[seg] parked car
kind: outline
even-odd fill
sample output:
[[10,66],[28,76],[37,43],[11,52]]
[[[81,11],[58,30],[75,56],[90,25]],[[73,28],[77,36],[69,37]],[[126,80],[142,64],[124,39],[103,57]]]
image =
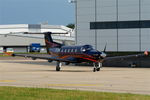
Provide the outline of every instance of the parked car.
[[4,51],[3,47],[0,47],[0,53],[3,53]]
[[11,53],[15,52],[14,51],[14,49],[12,48],[6,48],[6,52]]
[[29,52],[40,52],[41,48],[41,47],[40,43],[34,43],[30,44],[29,48]]

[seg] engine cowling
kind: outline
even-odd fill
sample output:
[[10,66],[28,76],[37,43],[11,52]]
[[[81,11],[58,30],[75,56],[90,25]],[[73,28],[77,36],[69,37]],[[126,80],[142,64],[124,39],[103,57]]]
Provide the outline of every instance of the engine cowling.
[[53,60],[48,60],[49,63],[53,62]]
[[100,57],[104,59],[107,55],[105,54],[107,53],[102,52],[100,56],[102,56]]

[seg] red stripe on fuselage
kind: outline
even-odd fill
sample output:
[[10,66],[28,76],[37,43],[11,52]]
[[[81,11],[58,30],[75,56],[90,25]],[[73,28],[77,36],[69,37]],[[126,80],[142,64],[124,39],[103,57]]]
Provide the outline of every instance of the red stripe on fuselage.
[[54,53],[53,51],[52,55],[55,56],[57,56],[61,59],[67,59],[69,57],[79,58],[87,60],[94,62],[98,62],[99,61],[94,59],[96,58],[91,56],[92,55],[78,53],[67,53],[69,54],[63,53]]
[[80,57],[80,58],[88,60],[94,62],[98,62],[98,60],[88,58]]
[[93,59],[94,59],[94,57],[86,54],[76,53],[71,53],[65,54],[66,53],[62,54],[59,54],[59,58],[65,58],[69,56],[70,58],[70,56],[77,57],[84,57],[82,56],[87,57]]

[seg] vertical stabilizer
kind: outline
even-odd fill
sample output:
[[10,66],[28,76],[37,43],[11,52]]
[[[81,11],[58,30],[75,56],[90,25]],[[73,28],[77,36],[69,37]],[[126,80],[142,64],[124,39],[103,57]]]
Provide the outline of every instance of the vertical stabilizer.
[[59,48],[63,45],[59,43],[53,41],[51,34],[53,33],[49,32],[48,32],[44,34],[45,36],[44,35],[45,39],[45,42],[47,50],[47,51],[50,55],[49,48]]

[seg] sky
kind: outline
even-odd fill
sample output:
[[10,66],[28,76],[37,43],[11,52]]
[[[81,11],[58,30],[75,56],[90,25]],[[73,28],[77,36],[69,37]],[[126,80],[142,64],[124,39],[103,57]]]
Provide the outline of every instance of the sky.
[[74,4],[69,3],[68,0],[0,0],[0,24],[39,24],[43,22],[48,22],[48,24],[53,25],[65,25],[76,22],[75,21],[75,16],[74,11],[75,13]]

